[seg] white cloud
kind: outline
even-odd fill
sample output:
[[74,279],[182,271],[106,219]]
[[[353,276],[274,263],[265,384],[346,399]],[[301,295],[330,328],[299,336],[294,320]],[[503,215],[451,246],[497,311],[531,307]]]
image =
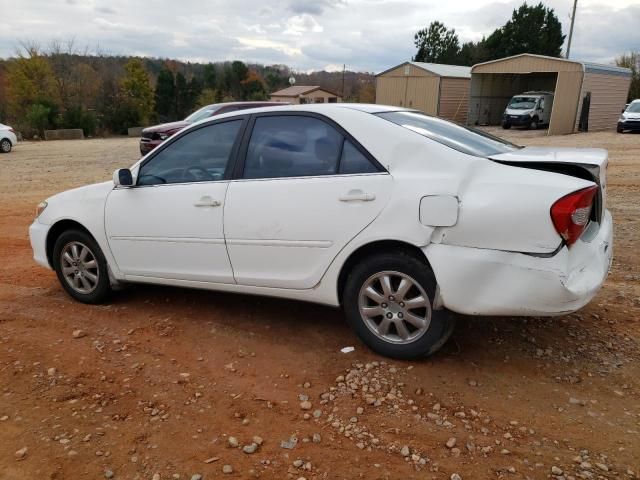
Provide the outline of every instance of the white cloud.
[[[340,67],[345,63],[348,69],[378,72],[408,59],[415,53],[413,34],[436,19],[457,30],[461,41],[478,40],[506,22],[514,9],[525,0],[460,0],[445,2],[438,0],[282,0],[245,0],[234,2],[219,0],[188,0],[181,2],[166,0],[143,2],[127,0],[72,0],[53,2],[49,0],[20,0],[18,8],[4,9],[0,32],[0,57],[12,56],[20,41],[31,40],[45,46],[54,38],[62,40],[73,37],[78,48],[99,46],[101,50],[114,54],[142,52],[158,57],[212,61],[237,59],[268,64],[283,63],[300,70]],[[571,58],[609,63],[622,52],[640,48],[640,0],[579,0]],[[571,0],[544,0],[546,4],[554,8],[567,33]]]
[[283,33],[286,35],[301,36],[306,33],[321,33],[324,29],[311,14],[304,13],[304,14],[290,17],[286,22],[286,27]]

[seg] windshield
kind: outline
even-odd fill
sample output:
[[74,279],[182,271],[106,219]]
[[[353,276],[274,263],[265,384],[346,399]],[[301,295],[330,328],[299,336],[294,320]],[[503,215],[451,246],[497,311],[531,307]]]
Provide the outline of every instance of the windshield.
[[184,119],[189,123],[194,123],[198,121],[209,117],[215,112],[215,108],[213,105],[209,105],[202,108],[193,113]]
[[640,102],[634,102],[630,104],[629,105],[627,109],[626,108],[626,113],[640,113]]
[[518,96],[511,99],[507,108],[511,109],[520,110],[526,110],[533,109],[538,99],[537,97],[524,97]]
[[494,155],[513,151],[521,147],[479,130],[417,112],[405,111],[378,113],[378,116],[431,139],[463,153],[481,157],[488,157]]

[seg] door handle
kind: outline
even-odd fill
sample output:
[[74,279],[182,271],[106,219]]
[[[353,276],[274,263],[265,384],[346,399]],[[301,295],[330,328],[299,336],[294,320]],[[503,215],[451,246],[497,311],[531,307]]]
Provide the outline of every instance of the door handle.
[[348,193],[340,196],[339,200],[343,202],[360,201],[372,201],[376,199],[375,194],[363,192],[362,190],[350,190]]
[[196,207],[217,207],[221,205],[221,202],[213,199],[212,197],[208,196],[203,196],[197,201],[193,204]]

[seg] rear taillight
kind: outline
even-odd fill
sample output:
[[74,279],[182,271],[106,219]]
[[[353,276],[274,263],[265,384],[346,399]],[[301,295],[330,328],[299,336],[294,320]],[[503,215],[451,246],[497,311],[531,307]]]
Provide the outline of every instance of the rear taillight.
[[595,196],[598,190],[598,186],[593,186],[572,193],[561,198],[555,202],[551,208],[551,216],[554,226],[557,231],[565,241],[568,246],[574,244],[580,237],[586,228],[589,222]]

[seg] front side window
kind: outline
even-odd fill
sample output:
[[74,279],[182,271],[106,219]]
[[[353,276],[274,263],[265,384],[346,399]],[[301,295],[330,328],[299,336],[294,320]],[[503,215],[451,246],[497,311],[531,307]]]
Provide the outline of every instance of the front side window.
[[507,141],[481,131],[442,119],[411,111],[397,111],[376,114],[380,117],[461,152],[470,155],[482,157],[487,157],[498,154],[511,152],[520,148],[520,147]]
[[167,146],[140,167],[137,185],[150,185],[223,180],[224,176],[242,121],[241,119],[232,121],[205,126],[189,132]]
[[256,119],[248,147],[243,177],[249,179],[330,175],[336,173],[344,137],[328,123],[312,117],[284,115],[260,117]]

